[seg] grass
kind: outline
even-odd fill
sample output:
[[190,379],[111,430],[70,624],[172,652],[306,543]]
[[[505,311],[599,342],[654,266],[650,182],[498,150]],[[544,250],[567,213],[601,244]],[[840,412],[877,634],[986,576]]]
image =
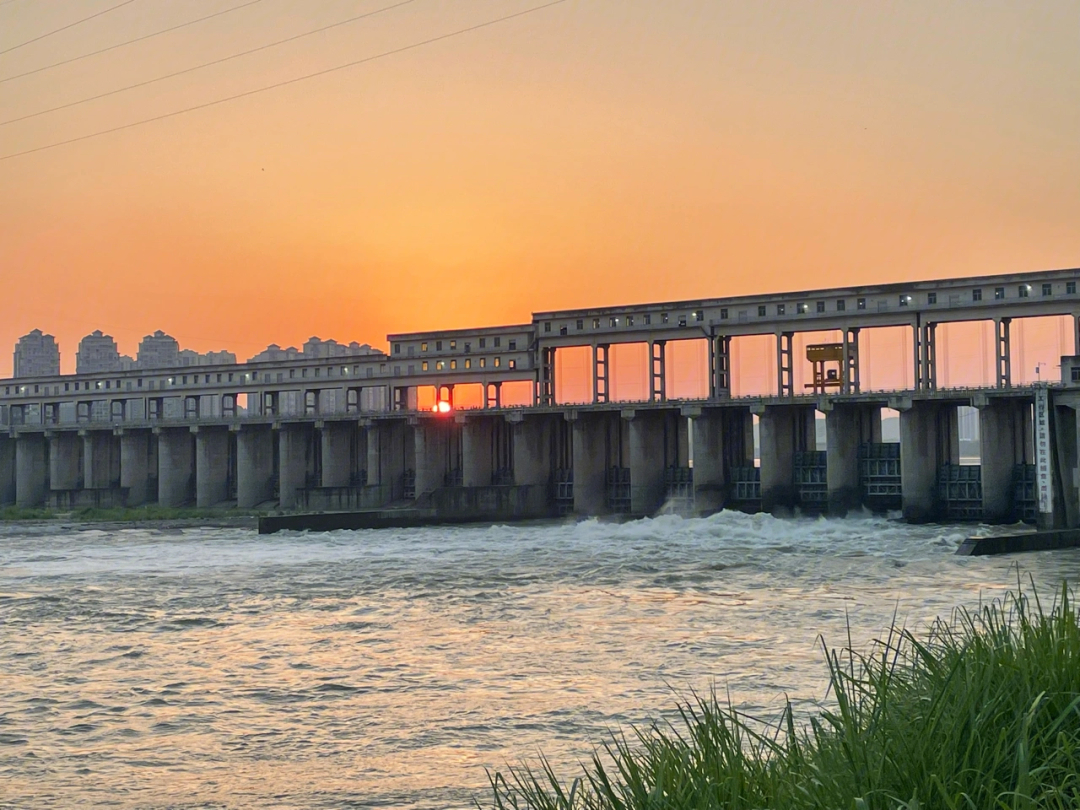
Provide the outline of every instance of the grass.
[[940,619],[920,637],[896,626],[866,654],[824,648],[834,707],[800,723],[788,705],[778,722],[764,724],[742,714],[713,695],[681,704],[679,722],[618,734],[600,747],[575,779],[561,779],[546,760],[489,775],[495,810],[678,810],[682,808],[748,810],[929,810],[1018,810],[1080,808],[1080,625],[1069,589],[1065,586],[1048,607],[1019,590],[976,611],[958,610],[950,621]]
[[59,519],[68,520],[116,522],[149,521],[161,520],[222,519],[241,517],[253,517],[263,513],[253,510],[223,509],[172,508],[150,505],[137,507],[116,507],[102,508],[90,507],[71,510],[55,510],[39,508],[0,507],[0,521],[29,521]]
[[46,520],[56,517],[56,513],[50,510],[42,508],[28,508],[12,506],[0,507],[0,521],[37,520]]

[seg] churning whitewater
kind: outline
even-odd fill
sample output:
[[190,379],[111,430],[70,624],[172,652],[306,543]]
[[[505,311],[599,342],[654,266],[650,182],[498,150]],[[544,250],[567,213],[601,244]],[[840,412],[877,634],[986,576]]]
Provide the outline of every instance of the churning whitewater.
[[706,519],[661,518],[618,524],[596,522],[259,536],[245,529],[99,529],[40,524],[0,525],[0,807],[102,806],[124,808],[466,807],[485,796],[486,771],[545,754],[567,775],[611,730],[670,717],[679,695],[716,686],[748,712],[775,712],[786,695],[805,710],[825,696],[819,637],[840,646],[850,623],[855,644],[865,645],[887,627],[895,613],[912,628],[999,594],[1017,582],[1017,566],[1047,592],[1080,572],[1080,551],[1007,558],[958,558],[952,554],[970,527],[913,527],[872,516],[845,520],[793,520],[725,512]]

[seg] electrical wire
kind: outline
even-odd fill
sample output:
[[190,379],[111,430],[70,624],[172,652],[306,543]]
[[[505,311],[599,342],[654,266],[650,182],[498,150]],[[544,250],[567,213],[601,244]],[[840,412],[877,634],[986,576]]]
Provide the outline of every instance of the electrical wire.
[[402,0],[400,2],[352,17],[332,24],[247,50],[168,74],[53,107],[0,122],[0,127],[5,126],[112,96],[126,91],[143,87],[236,59],[291,42],[410,4],[416,0]]
[[23,42],[0,51],[0,56],[30,44],[41,40],[89,21],[98,17],[102,16],[131,3],[136,0],[122,0],[124,1],[84,18],[48,32]]
[[164,29],[116,44],[85,54],[67,59],[8,77],[0,78],[0,84],[35,74],[105,53],[129,45],[143,41],[218,17],[247,7],[263,1],[264,0],[249,0],[248,2]]
[[226,97],[103,130],[25,150],[0,156],[0,162],[94,138],[203,109],[219,105],[311,79],[416,49],[540,11],[566,2],[566,0],[552,0],[537,6],[403,46],[350,62]]

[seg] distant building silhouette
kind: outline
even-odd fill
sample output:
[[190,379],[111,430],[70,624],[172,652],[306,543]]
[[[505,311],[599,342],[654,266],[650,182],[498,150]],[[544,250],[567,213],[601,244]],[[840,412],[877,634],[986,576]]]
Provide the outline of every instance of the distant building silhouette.
[[143,369],[164,368],[175,368],[180,366],[180,352],[177,340],[158,329],[151,335],[146,336],[139,345],[137,361],[138,367]]
[[54,336],[42,333],[38,328],[19,338],[14,351],[14,377],[56,376],[60,374],[60,352]]
[[294,347],[290,347],[283,349],[277,344],[270,344],[266,349],[250,358],[247,362],[254,363],[296,359],[302,354]]
[[109,335],[103,334],[101,330],[96,330],[80,341],[77,353],[76,372],[81,373],[108,372],[122,370],[121,359],[114,339]]
[[347,345],[341,344],[332,339],[324,341],[314,335],[303,345],[303,357],[308,358],[322,358],[360,356],[380,353],[367,344],[359,344],[354,341]]
[[297,350],[294,346],[283,349],[277,344],[270,344],[265,350],[250,358],[247,362],[252,363],[288,360],[296,360],[359,356],[363,356],[375,354],[384,354],[380,350],[372,348],[369,344],[360,344],[354,341],[348,344],[341,344],[332,339],[324,341],[314,336],[303,344],[303,350]]
[[216,352],[212,351],[202,354],[190,349],[186,349],[179,352],[179,364],[184,367],[195,366],[215,365],[232,364],[236,364],[236,355],[230,352],[224,350]]

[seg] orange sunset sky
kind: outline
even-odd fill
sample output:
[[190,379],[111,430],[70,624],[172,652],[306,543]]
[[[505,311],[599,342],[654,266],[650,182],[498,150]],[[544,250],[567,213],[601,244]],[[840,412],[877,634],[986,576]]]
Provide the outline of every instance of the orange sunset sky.
[[[522,322],[535,310],[1080,266],[1080,1],[730,2],[719,0],[568,0],[509,20],[285,87],[50,149],[30,150],[197,105],[408,46],[544,4],[544,0],[131,0],[50,0],[0,0],[0,376],[10,375],[15,339],[35,327],[58,336],[65,371],[73,371],[78,339],[98,327],[115,336],[123,353],[134,355],[141,336],[162,328],[193,350],[230,348],[243,360],[271,343],[300,345],[310,335],[384,345],[387,332]],[[232,55],[370,12],[371,16],[221,64],[43,115],[35,113]],[[58,67],[22,74],[227,9],[213,19]],[[23,43],[102,11],[106,13],[35,42]]]

